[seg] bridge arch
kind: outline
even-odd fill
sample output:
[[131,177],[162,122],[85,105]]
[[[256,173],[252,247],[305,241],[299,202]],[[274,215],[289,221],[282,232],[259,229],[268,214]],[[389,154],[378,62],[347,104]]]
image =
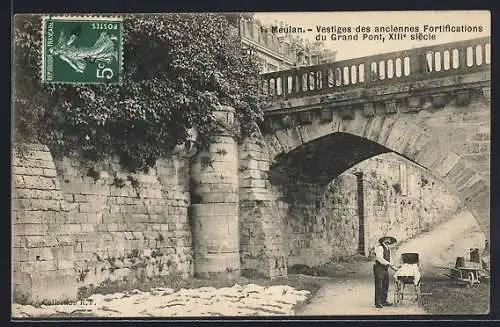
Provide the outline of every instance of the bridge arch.
[[[341,172],[370,157],[386,152],[394,152],[426,169],[442,181],[447,188],[460,199],[476,219],[489,241],[490,221],[489,205],[490,197],[489,182],[464,158],[441,141],[425,128],[420,126],[413,121],[411,116],[393,115],[366,117],[360,112],[354,112],[352,119],[343,119],[339,113],[334,113],[331,122],[313,122],[307,125],[297,125],[273,131],[264,135],[266,142],[269,146],[271,166],[270,177],[274,179],[273,172],[287,158],[296,157],[297,162],[307,160],[306,155],[308,145],[322,143],[319,148],[322,156],[326,156],[328,151],[333,159],[336,151],[333,147],[329,148],[328,143],[335,139],[340,141],[341,146],[345,146],[357,138],[364,140],[364,150],[354,154],[349,161],[343,160],[338,167],[315,182],[323,183],[332,180],[337,173]],[[309,166],[308,168],[327,174],[329,169]],[[345,155],[338,152],[339,156]]]

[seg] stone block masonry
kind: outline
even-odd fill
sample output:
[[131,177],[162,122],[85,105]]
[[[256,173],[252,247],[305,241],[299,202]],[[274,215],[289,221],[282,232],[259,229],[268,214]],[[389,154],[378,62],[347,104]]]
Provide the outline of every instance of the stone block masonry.
[[[441,222],[461,208],[463,204],[444,187],[433,175],[412,163],[392,153],[377,156],[360,163],[342,174],[327,185],[321,185],[296,181],[281,188],[282,196],[280,202],[287,207],[284,234],[289,267],[298,264],[305,264],[312,267],[319,266],[325,263],[362,252],[366,255],[372,253],[379,237],[392,234],[401,243]],[[360,203],[363,211],[363,242],[360,242]],[[358,172],[363,172],[361,181],[356,181]],[[360,186],[358,182],[362,182],[362,189],[358,190]]]
[[[208,149],[190,159],[177,157],[159,159],[155,168],[145,173],[131,173],[123,170],[115,159],[87,163],[72,157],[53,160],[47,148],[40,145],[30,145],[28,154],[13,153],[13,256],[15,295],[20,302],[33,302],[74,299],[79,287],[98,285],[106,280],[138,279],[179,273],[186,277],[238,276],[240,272],[272,278],[287,275],[287,267],[296,264],[315,266],[356,253],[368,253],[375,240],[381,235],[390,233],[402,241],[436,224],[457,208],[458,200],[446,192],[429,173],[407,162],[391,166],[387,161],[367,160],[328,184],[327,180],[293,178],[282,180],[270,176],[270,164],[292,147],[316,138],[316,132],[329,133],[331,127],[295,128],[295,132],[283,133],[294,139],[264,138],[260,133],[237,144],[230,128],[218,131]],[[443,177],[458,190],[466,206],[483,200],[474,194],[486,194],[487,186],[459,153],[441,151],[438,147],[419,150],[433,139],[423,132],[413,133],[408,122],[375,117],[371,122],[352,120],[338,128],[346,133],[359,131],[362,126],[373,126],[364,134],[400,150],[410,159],[419,158],[439,178]],[[466,137],[477,141],[466,150],[483,156],[489,134],[484,124],[475,124]],[[230,127],[234,124],[234,110],[222,108],[215,113],[223,126]],[[335,167],[335,157],[330,161],[322,161],[318,167]],[[357,169],[364,173],[361,180],[354,175]],[[55,281],[65,284],[62,293]],[[441,119],[436,115],[435,126],[440,126]],[[297,164],[306,168],[299,156]],[[359,224],[362,209],[363,224]],[[481,201],[478,206],[489,207]],[[439,140],[446,139],[446,132]]]
[[111,160],[95,163],[84,163],[74,158],[67,157],[56,161],[61,188],[71,210],[63,227],[66,234],[72,241],[75,254],[74,265],[80,286],[98,285],[105,280],[118,280],[124,278],[139,278],[168,275],[175,272],[187,276],[192,274],[191,230],[188,222],[189,192],[189,168],[187,160],[173,157],[158,160],[157,165],[146,173],[131,173],[120,167],[117,160]]
[[147,173],[129,173],[120,167],[117,160],[108,160],[100,162],[83,162],[75,158],[66,157],[54,161],[47,147],[35,144],[26,146],[28,150],[22,155],[14,151],[13,168],[13,244],[14,292],[18,302],[30,302],[76,300],[78,287],[92,285],[96,286],[106,280],[118,280],[167,275],[173,273],[186,277],[193,274],[192,239],[188,216],[190,200],[189,187],[189,167],[187,159],[171,158],[158,160],[156,167]]
[[319,266],[330,261],[330,260],[349,256],[357,253],[358,249],[359,228],[357,214],[356,177],[351,174],[343,174],[327,185],[312,184],[298,181],[292,184],[287,185],[287,189],[280,201],[288,204],[288,210],[285,223],[286,252],[288,256],[288,267],[297,264],[304,264],[312,267]]
[[31,302],[75,300],[77,296],[77,279],[72,264],[68,265],[74,258],[73,245],[65,241],[63,224],[67,219],[69,210],[64,199],[56,173],[55,166],[48,148],[37,144],[28,144],[18,149],[14,146],[12,161],[12,176],[13,180],[12,201],[12,255],[13,277],[13,293],[14,301],[21,302]]
[[400,243],[442,222],[463,207],[463,203],[447,189],[444,183],[428,172],[394,154],[388,153],[376,157],[359,164],[356,169],[364,172],[363,176],[366,225],[367,251],[372,252],[381,235],[393,235]]
[[240,202],[239,206],[240,218],[240,259],[243,273],[250,276],[261,275],[266,277],[273,278],[287,275],[287,259],[283,250],[284,241],[283,236],[283,215],[279,213],[284,210],[278,206],[276,190],[272,187],[268,179],[269,167],[269,148],[260,135],[246,139],[240,146],[239,155],[239,192]]
[[[425,80],[421,81],[421,91],[416,91],[413,84],[405,86],[392,83],[390,86],[372,86],[343,94],[348,98],[337,95],[331,97],[330,104],[323,95],[314,95],[290,99],[285,102],[273,104],[274,108],[266,112],[267,130],[266,141],[271,145],[274,157],[295,151],[297,147],[318,142],[328,135],[337,132],[354,135],[376,143],[409,159],[427,169],[444,182],[449,190],[459,197],[481,226],[486,238],[490,238],[489,182],[490,178],[490,140],[491,104],[489,96],[490,71],[475,73],[458,76]],[[380,97],[403,97],[399,101],[397,112],[387,112],[376,98]],[[283,124],[278,122],[288,119],[294,123],[307,110],[314,117],[309,124]],[[353,119],[344,116],[341,109],[346,105],[355,102]],[[318,117],[318,109],[331,111],[327,117]],[[413,95],[408,98],[407,87],[413,90]],[[364,109],[373,107],[374,111],[369,113]],[[341,166],[340,171],[349,168]],[[437,93],[439,88],[444,89]]]
[[[237,144],[229,129],[220,130],[213,138],[212,142],[207,150],[200,151],[192,160],[191,169],[191,211],[193,234],[194,268],[195,276],[201,278],[236,277],[240,275],[239,233],[239,218],[238,169]],[[227,128],[234,124],[234,109],[229,107],[222,107],[214,113],[219,122]]]

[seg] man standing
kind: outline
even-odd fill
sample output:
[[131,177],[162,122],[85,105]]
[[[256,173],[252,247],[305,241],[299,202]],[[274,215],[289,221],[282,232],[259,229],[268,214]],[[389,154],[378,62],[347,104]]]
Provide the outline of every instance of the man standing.
[[388,292],[389,284],[389,280],[388,267],[395,269],[391,261],[391,255],[390,251],[389,246],[396,243],[396,238],[389,236],[385,236],[379,239],[379,244],[375,248],[375,262],[373,266],[374,275],[375,293],[375,306],[378,308],[382,308],[385,306],[391,306],[392,304],[387,301]]

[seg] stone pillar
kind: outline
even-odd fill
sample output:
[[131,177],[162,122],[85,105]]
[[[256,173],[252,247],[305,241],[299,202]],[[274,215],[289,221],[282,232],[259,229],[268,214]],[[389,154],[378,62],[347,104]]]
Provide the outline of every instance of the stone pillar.
[[240,272],[239,237],[238,157],[237,152],[237,144],[231,130],[235,123],[235,110],[230,107],[222,107],[213,114],[223,127],[218,130],[207,150],[200,151],[192,160],[191,173],[191,207],[192,229],[194,244],[194,270],[195,276],[200,278],[219,277],[238,277]]
[[364,200],[365,196],[364,187],[364,175],[362,171],[359,171],[353,174],[356,176],[357,190],[357,212],[359,221],[358,226],[358,254],[365,256],[369,256],[369,246],[370,246],[368,241],[369,237],[368,232],[368,228],[367,216],[365,213],[365,205]]

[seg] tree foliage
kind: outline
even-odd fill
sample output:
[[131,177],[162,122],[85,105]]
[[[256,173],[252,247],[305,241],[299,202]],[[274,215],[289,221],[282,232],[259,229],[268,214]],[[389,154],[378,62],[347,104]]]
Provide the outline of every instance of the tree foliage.
[[95,160],[111,155],[118,155],[126,166],[132,170],[141,169],[153,166],[157,158],[168,153],[175,145],[183,143],[190,128],[197,128],[199,139],[208,142],[210,133],[216,126],[212,113],[220,104],[235,107],[240,124],[240,137],[250,135],[255,121],[262,118],[262,101],[258,85],[259,81],[258,68],[255,58],[243,51],[237,31],[232,31],[226,18],[219,14],[168,14],[161,15],[124,16],[124,67],[121,85],[54,85],[41,83],[41,17],[37,15],[16,16],[14,24],[14,137],[16,141],[34,140],[48,145],[56,156],[73,152]]

